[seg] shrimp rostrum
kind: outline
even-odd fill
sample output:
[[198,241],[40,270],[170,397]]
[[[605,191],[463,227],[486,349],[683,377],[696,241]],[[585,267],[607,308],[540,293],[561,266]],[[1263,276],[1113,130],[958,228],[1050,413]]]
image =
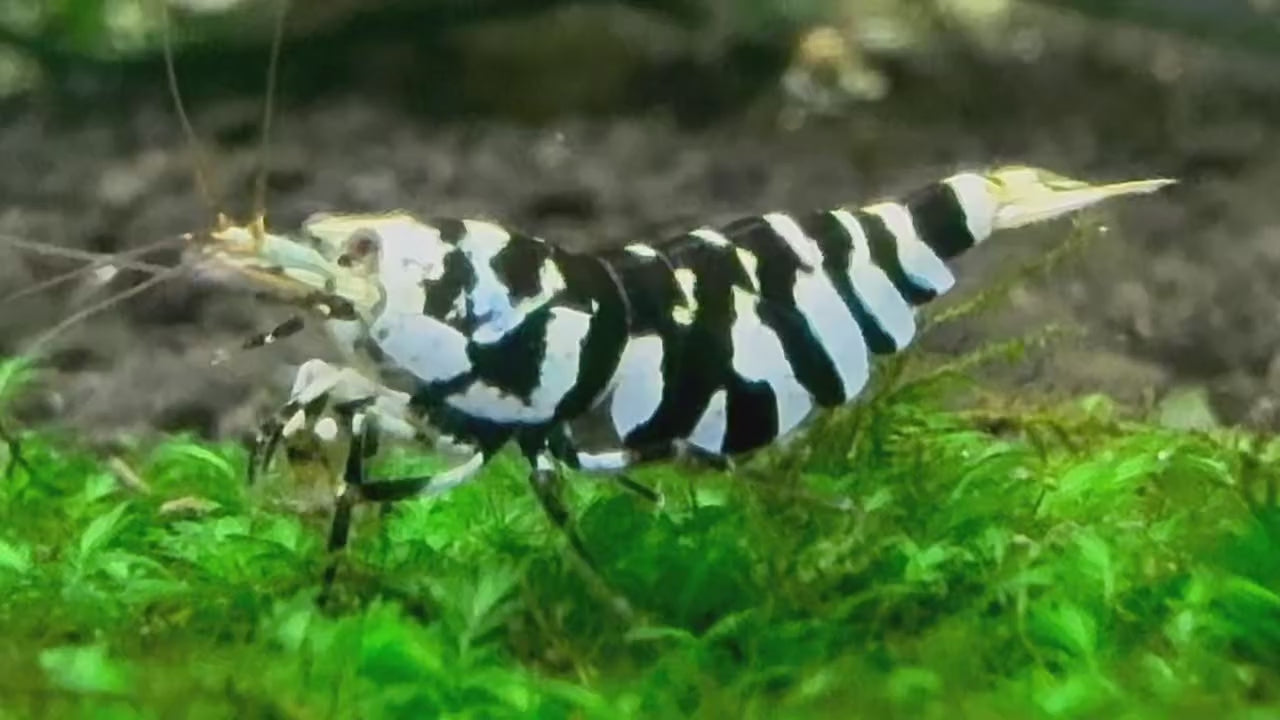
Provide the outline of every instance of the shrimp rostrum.
[[[955,174],[891,202],[795,214],[771,213],[697,229],[660,242],[580,254],[488,221],[420,218],[406,213],[314,216],[294,235],[273,235],[259,224],[224,226],[192,241],[205,266],[252,282],[309,308],[342,350],[344,365],[312,360],[301,367],[288,401],[264,426],[255,463],[264,462],[281,437],[325,422],[325,434],[349,444],[330,541],[335,551],[346,543],[352,507],[361,502],[389,502],[436,493],[472,480],[495,454],[513,442],[529,464],[529,483],[552,522],[564,529],[577,553],[590,562],[558,489],[564,467],[609,477],[643,462],[681,458],[720,467],[798,430],[813,413],[854,401],[867,384],[873,357],[906,349],[917,332],[916,309],[951,290],[955,280],[947,262],[997,233],[1060,217],[1113,197],[1152,192],[1173,182],[1162,178],[1096,186],[1025,166]],[[370,478],[365,468],[380,435],[447,443],[464,452],[457,466],[435,477]],[[589,412],[600,412],[612,445],[591,451],[579,448],[569,427]]]

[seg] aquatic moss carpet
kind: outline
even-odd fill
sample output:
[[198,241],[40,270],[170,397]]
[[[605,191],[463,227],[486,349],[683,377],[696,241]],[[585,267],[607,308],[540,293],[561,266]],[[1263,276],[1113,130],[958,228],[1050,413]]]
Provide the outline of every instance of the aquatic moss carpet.
[[[361,513],[329,607],[314,603],[324,566],[325,513],[296,510],[299,489],[281,470],[263,489],[243,486],[243,450],[176,439],[106,458],[79,451],[65,438],[24,434],[23,458],[0,487],[0,718],[542,718],[1268,718],[1280,716],[1280,443],[1228,430],[1179,431],[1124,418],[1101,397],[1018,411],[946,409],[928,383],[904,386],[818,424],[806,438],[729,476],[659,466],[635,476],[665,493],[661,508],[602,482],[570,482],[583,533],[613,583],[633,600],[644,620],[621,623],[590,593],[528,490],[517,458],[500,458],[479,482],[437,499],[404,503],[383,518],[374,507]],[[439,465],[433,459],[392,452],[379,472],[418,472]]]

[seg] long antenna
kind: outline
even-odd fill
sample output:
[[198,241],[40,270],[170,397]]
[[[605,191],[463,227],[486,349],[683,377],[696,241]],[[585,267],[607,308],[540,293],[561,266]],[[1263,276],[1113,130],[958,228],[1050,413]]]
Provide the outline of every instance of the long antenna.
[[163,51],[168,85],[175,110],[181,124],[192,158],[194,179],[198,191],[212,215],[216,218],[220,229],[227,224],[225,217],[218,207],[219,203],[215,198],[208,180],[209,168],[196,134],[188,116],[180,90],[176,72],[171,33],[171,20],[168,0],[160,0],[162,12]]
[[177,276],[187,268],[181,266],[177,266],[158,273],[135,286],[85,308],[75,313],[32,341],[21,354],[27,356],[42,348],[66,330],[81,321],[167,280]]
[[128,258],[176,241],[178,238],[168,239],[119,253],[100,253],[27,240],[6,234],[0,234],[0,242],[20,249],[53,256],[104,264],[117,264],[124,268],[154,273],[167,271],[170,267],[145,262],[130,260]]
[[289,9],[289,0],[277,0],[278,6],[266,78],[266,86],[261,125],[260,152],[260,165],[255,186],[252,223],[255,231],[261,233],[265,232],[267,176],[269,166],[270,132],[275,100],[278,71],[285,19]]
[[57,275],[9,294],[0,299],[0,307],[23,297],[29,296],[58,285],[92,271],[107,267],[117,267],[156,274],[167,271],[170,267],[146,262],[136,262],[132,260],[158,248],[185,241],[180,237],[171,237],[114,254],[97,256],[97,254],[41,244],[28,244],[24,241],[0,235],[0,241],[6,241],[23,249],[29,249],[46,254],[82,260],[92,260],[89,264]]

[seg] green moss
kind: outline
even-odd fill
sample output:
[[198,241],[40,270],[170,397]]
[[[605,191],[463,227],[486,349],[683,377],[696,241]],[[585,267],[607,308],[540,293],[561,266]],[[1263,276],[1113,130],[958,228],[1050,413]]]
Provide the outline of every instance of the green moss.
[[[637,476],[663,490],[668,503],[660,510],[596,482],[571,485],[583,532],[615,584],[652,618],[647,625],[622,627],[589,594],[524,484],[518,459],[501,458],[482,481],[436,500],[405,503],[384,519],[372,508],[360,517],[335,606],[322,612],[313,603],[324,563],[324,513],[298,514],[241,485],[242,450],[175,439],[127,459],[150,491],[123,486],[102,463],[35,434],[23,437],[31,473],[19,467],[0,487],[0,717],[839,717],[1252,718],[1280,712],[1280,510],[1274,501],[1280,444],[1226,431],[1180,431],[1123,419],[1097,397],[1050,409],[948,411],[933,403],[945,374],[903,369],[866,404],[822,422],[810,439],[761,459],[733,477],[656,467]],[[189,495],[217,501],[203,514],[166,513],[164,502]],[[436,461],[392,453],[384,471],[431,467]]]

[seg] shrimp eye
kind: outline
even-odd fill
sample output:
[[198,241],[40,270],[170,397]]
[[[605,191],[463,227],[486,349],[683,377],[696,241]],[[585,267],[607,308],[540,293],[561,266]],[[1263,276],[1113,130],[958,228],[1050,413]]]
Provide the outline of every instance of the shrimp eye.
[[369,258],[377,248],[377,242],[374,236],[361,233],[352,236],[348,241],[346,251],[335,260],[340,267],[350,267]]

